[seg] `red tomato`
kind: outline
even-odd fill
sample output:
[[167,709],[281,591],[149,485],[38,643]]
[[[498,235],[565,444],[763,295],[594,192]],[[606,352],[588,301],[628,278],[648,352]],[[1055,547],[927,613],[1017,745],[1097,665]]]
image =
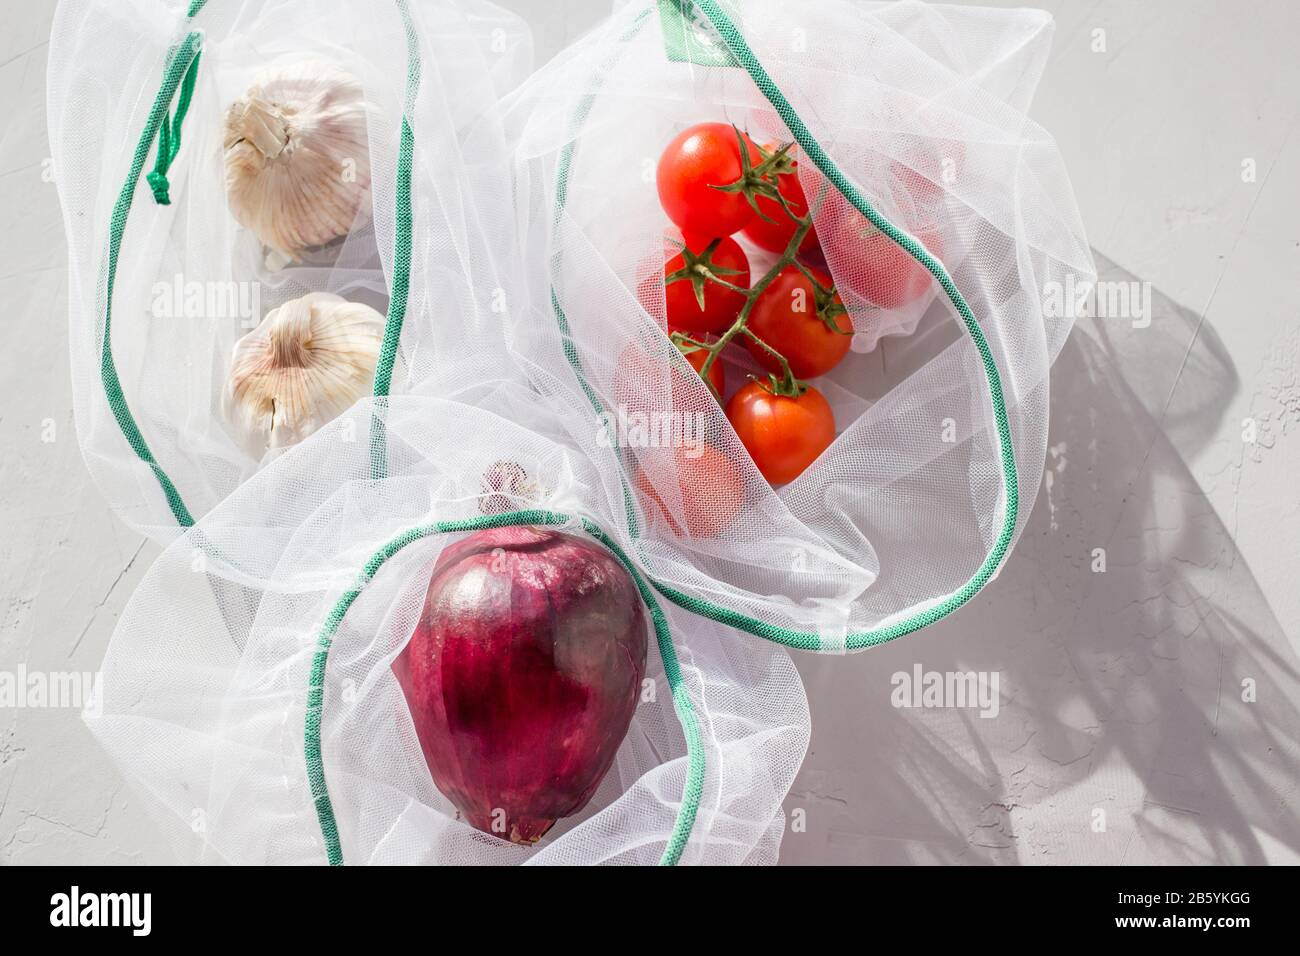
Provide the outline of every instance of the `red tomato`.
[[[769,345],[785,356],[797,378],[812,378],[825,374],[841,361],[850,349],[853,325],[849,314],[828,315],[826,308],[818,312],[816,289],[799,268],[788,265],[760,294],[749,315],[747,327]],[[783,370],[778,360],[754,341],[747,339],[750,352],[761,366],[779,376]],[[809,266],[809,271],[823,287],[829,289],[833,285],[830,275]],[[828,317],[839,331],[833,331],[820,316]],[[836,308],[843,307],[837,294],[832,301]]]
[[[856,266],[850,273],[847,287],[880,308],[895,309],[907,305],[923,296],[935,281],[930,272],[907,252],[878,230],[856,210],[851,210],[847,215],[837,216],[834,233],[835,249]],[[936,226],[917,227],[913,233],[935,258],[942,259],[944,246],[941,233]]]
[[[635,341],[622,350],[612,374],[612,404],[632,414],[651,415],[685,409],[692,390],[701,384],[698,375],[683,367],[672,355],[667,345],[662,352]],[[710,370],[710,378],[716,381],[722,373],[720,360]],[[698,371],[692,356],[683,356]],[[701,364],[706,353],[700,352],[697,360]]]
[[[753,216],[753,211],[742,192],[725,192],[712,187],[730,185],[740,180],[744,171],[736,128],[726,123],[702,123],[687,128],[670,142],[659,159],[656,177],[661,205],[672,221],[685,232],[710,236],[728,236],[742,229]],[[758,161],[758,151],[746,136],[751,166]]]
[[[733,238],[715,239],[684,235],[685,250],[669,258],[664,266],[666,322],[672,327],[691,333],[722,332],[734,322],[745,301],[745,295],[727,288],[706,277],[705,270],[734,286],[748,289],[750,280],[749,262],[742,248]],[[716,247],[709,253],[709,246],[716,241]],[[703,296],[703,308],[698,298],[701,292]]]
[[744,482],[740,464],[710,445],[703,444],[692,447],[673,448],[672,476],[661,494],[644,471],[638,470],[634,482],[642,498],[649,521],[663,520],[675,535],[696,538],[712,538],[725,530],[739,511],[744,498]]
[[[758,209],[770,222],[764,221],[760,216],[754,216],[744,228],[744,235],[761,248],[778,253],[784,253],[792,240],[796,227],[796,223],[777,200],[761,195],[757,200]],[[778,176],[778,189],[793,214],[799,217],[807,216],[808,203],[798,175],[796,162],[794,171]],[[812,227],[800,243],[799,253],[811,253],[818,245],[816,230]],[[777,148],[773,143],[764,147],[769,153]]]
[[[862,261],[861,288],[865,298],[883,309],[899,308],[921,298],[931,287],[935,281],[929,270],[882,233],[874,231],[866,237]],[[936,228],[919,229],[916,236],[932,255],[941,259],[943,252],[942,237]]]
[[742,443],[749,452],[762,475],[773,485],[784,484],[794,480],[830,446],[835,437],[835,425],[832,410],[822,394],[811,386],[798,398],[773,395],[760,382],[751,381],[735,394],[727,406],[727,415]]
[[[725,372],[720,355],[713,363],[709,370],[709,379],[719,397],[724,394],[725,386]],[[684,353],[684,357],[698,373],[702,374],[704,364],[710,353],[700,348]],[[670,335],[674,330],[670,327],[669,331]]]

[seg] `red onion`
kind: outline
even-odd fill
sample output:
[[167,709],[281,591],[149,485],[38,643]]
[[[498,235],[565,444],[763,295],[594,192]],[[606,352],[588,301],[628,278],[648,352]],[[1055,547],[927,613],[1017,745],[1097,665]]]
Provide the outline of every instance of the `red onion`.
[[587,539],[532,526],[479,531],[445,550],[436,565],[420,619],[398,669],[426,761],[438,788],[475,828],[521,843],[535,842],[560,818],[576,813],[586,805],[610,766],[630,723],[646,667],[647,629],[641,600],[632,577],[609,552]]

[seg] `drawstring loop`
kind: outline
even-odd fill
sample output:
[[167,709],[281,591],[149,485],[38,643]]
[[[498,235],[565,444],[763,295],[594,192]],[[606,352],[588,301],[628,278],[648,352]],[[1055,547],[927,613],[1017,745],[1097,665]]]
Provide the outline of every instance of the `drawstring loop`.
[[181,125],[188,110],[196,80],[201,51],[196,49],[182,80],[175,112],[171,121],[164,112],[159,129],[158,146],[154,169],[147,174],[146,179],[151,188],[155,201],[160,205],[170,205],[169,182],[166,174],[181,146]]

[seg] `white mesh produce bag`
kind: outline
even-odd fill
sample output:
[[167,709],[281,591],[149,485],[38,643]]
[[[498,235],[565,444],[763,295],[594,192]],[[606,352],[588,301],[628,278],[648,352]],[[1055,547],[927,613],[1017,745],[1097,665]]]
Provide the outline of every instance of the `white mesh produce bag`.
[[[536,847],[516,846],[460,823],[431,781],[393,665],[416,625],[434,562],[451,536],[435,527],[547,522],[581,535],[601,479],[590,463],[544,436],[549,423],[531,415],[532,394],[497,395],[512,418],[438,399],[396,397],[385,415],[386,478],[375,480],[370,442],[340,443],[333,432],[320,432],[257,474],[164,551],[130,601],[103,664],[102,696],[88,717],[92,730],[161,821],[183,861],[240,863],[537,863],[774,862],[783,825],[781,805],[806,750],[810,720],[801,684],[787,653],[660,602],[665,618],[646,662],[652,689],[642,692],[627,736],[586,813],[559,822]],[[517,463],[529,477],[517,490],[491,482],[501,460]],[[343,417],[359,435],[369,428],[372,406],[364,402]]]
[[[757,635],[805,649],[855,649],[905,634],[959,607],[994,575],[1031,510],[1041,479],[1047,436],[1049,368],[1074,323],[1075,295],[1090,289],[1096,274],[1061,157],[1049,135],[1025,115],[1050,44],[1051,18],[1043,12],[927,6],[921,3],[676,3],[632,3],[540,71],[507,100],[521,210],[527,306],[507,313],[504,348],[604,478],[605,506],[627,514],[619,521],[647,571],[674,602]],[[829,272],[854,324],[853,349],[826,377],[812,379],[834,411],[838,438],[798,479],[775,489],[762,478],[708,389],[667,340],[659,242],[670,224],[655,190],[655,161],[677,132],[701,121],[722,121],[748,131],[756,142],[794,142],[804,194],[824,197],[812,216]],[[691,426],[708,443],[710,468],[687,467],[680,449],[620,426],[620,418]],[[878,275],[902,259],[924,279],[910,301],[880,308]],[[743,348],[724,350],[728,398],[757,368]],[[777,257],[748,247],[754,286]]]
[[[362,404],[265,467],[167,548],[124,612],[107,656],[93,731],[166,822],[184,859],[238,862],[771,862],[783,831],[781,804],[808,743],[807,703],[784,646],[834,653],[905,636],[959,608],[997,573],[1033,503],[1045,454],[1050,365],[1071,328],[1073,290],[1089,288],[1093,267],[1060,158],[1049,136],[1024,116],[1047,51],[1051,20],[1039,12],[831,2],[629,3],[504,100],[515,219],[489,250],[452,260],[417,244],[412,269],[433,276],[420,322],[404,329],[401,356],[410,392]],[[613,767],[589,806],[531,847],[514,846],[461,823],[432,782],[393,665],[411,636],[439,549],[470,530],[507,524],[550,524],[596,538],[634,572],[657,627],[648,662],[656,691],[640,703]],[[775,488],[762,477],[716,399],[665,334],[664,213],[655,189],[655,158],[683,127],[712,119],[736,125],[761,142],[793,142],[827,269],[854,325],[853,351],[815,386],[829,398],[839,435],[797,479]],[[876,276],[901,253],[925,272],[924,285],[904,302],[885,303]],[[727,399],[757,367],[746,351],[727,351]],[[465,152],[487,168],[497,142],[467,137]],[[755,284],[779,258],[747,247]],[[662,442],[626,423],[679,423]]]
[[[446,258],[481,259],[486,229],[508,217],[507,194],[464,161],[462,139],[492,135],[478,126],[500,93],[516,84],[531,66],[531,40],[519,19],[482,0],[409,0],[364,4],[329,0],[62,0],[52,32],[48,82],[49,135],[68,237],[71,354],[78,435],[89,470],[115,512],[134,528],[165,541],[208,510],[275,453],[248,448],[221,410],[234,344],[278,305],[311,292],[331,293],[370,306],[383,316],[389,366],[404,324],[419,323],[429,277],[409,267],[410,248],[437,246]],[[353,77],[364,95],[367,150],[349,168],[336,164],[362,198],[347,234],[287,265],[227,208],[223,133],[225,112],[265,71],[329,63]],[[484,211],[480,230],[469,197],[500,208]],[[405,371],[398,361],[394,385],[405,388]]]

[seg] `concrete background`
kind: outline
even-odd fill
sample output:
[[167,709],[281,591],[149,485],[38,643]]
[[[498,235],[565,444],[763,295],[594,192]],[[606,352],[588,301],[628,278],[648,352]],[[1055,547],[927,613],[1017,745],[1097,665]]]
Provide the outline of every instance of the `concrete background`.
[[[814,715],[813,745],[786,807],[802,824],[784,843],[785,862],[1128,863],[1300,863],[1297,780],[1300,758],[1296,641],[1300,634],[1300,492],[1300,136],[1300,65],[1291,42],[1300,31],[1300,6],[1281,0],[1056,0],[1057,34],[1053,57],[1033,112],[1060,139],[1099,264],[1108,276],[1152,282],[1155,320],[1146,330],[1115,322],[1081,322],[1055,367],[1049,473],[1028,530],[1000,578],[962,614],[905,641],[848,658],[799,657]],[[87,477],[77,449],[69,393],[63,237],[55,188],[42,180],[46,42],[54,0],[37,0],[0,11],[0,290],[8,340],[0,365],[0,669],[94,670],[122,607],[157,551],[115,521]],[[71,710],[0,709],[0,863],[147,863],[169,857],[153,827]],[[969,710],[899,710],[890,706],[890,676],[918,663],[928,670],[997,670],[1001,681],[1001,715],[985,721]],[[606,10],[606,0],[499,0],[530,17],[544,59]],[[1107,550],[1107,572],[1092,572],[1093,548]],[[1255,161],[1256,181],[1242,181],[1246,160]],[[1093,51],[1096,30],[1105,30],[1105,51]]]

